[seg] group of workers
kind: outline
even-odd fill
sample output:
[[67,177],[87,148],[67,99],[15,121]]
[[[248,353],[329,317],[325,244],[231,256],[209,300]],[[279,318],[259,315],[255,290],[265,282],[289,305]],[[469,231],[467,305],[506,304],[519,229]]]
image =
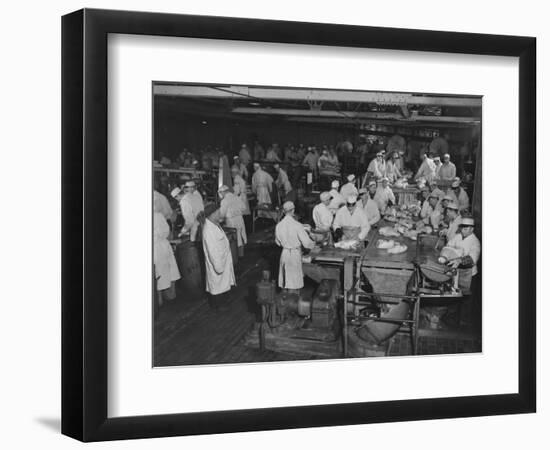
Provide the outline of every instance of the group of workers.
[[[178,236],[187,235],[192,242],[198,240],[199,232],[205,257],[206,289],[214,300],[213,305],[224,304],[220,299],[236,284],[229,241],[220,223],[236,230],[239,257],[243,255],[247,237],[243,216],[250,214],[247,192],[248,168],[253,158],[244,143],[231,168],[233,188],[223,185],[218,188],[219,208],[205,211],[204,200],[193,181],[187,181],[182,188],[177,187],[170,193],[178,202],[185,223]],[[331,190],[320,193],[320,202],[311,212],[316,231],[330,233],[333,239],[352,238],[365,241],[372,226],[378,223],[389,206],[397,204],[390,184],[403,177],[405,169],[401,152],[393,151],[389,160],[385,156],[385,150],[381,149],[368,165],[366,173],[358,180],[354,174],[348,174],[344,186],[337,180],[331,181]],[[471,262],[474,273],[480,250],[479,241],[475,235],[473,219],[463,214],[469,210],[469,198],[456,175],[456,168],[446,153],[441,159],[427,154],[420,155],[422,162],[414,178],[427,186],[422,188],[421,220],[446,238],[447,245],[462,249],[466,259],[459,261],[463,266]],[[284,217],[275,228],[275,243],[282,248],[279,270],[279,287],[290,290],[303,288],[302,248],[311,249],[315,244],[302,224],[294,217],[296,195],[288,175],[279,163],[280,150],[275,144],[264,154],[257,148],[253,151],[255,160],[261,157],[274,161],[275,179],[256,162],[252,164],[251,187],[259,205],[271,204],[273,185],[277,186],[281,198]],[[158,291],[169,289],[180,276],[168,238],[170,229],[169,222],[174,220],[174,213],[164,195],[154,191],[154,259]],[[285,160],[301,162],[312,170],[340,165],[334,149],[323,149],[320,157],[314,147],[306,148],[285,148]],[[447,194],[437,187],[437,180],[450,181],[451,186]]]

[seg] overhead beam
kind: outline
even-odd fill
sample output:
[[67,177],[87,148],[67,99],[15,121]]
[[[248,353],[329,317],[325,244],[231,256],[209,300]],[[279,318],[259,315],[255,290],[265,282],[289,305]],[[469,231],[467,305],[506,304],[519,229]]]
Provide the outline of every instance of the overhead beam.
[[188,97],[206,97],[239,99],[248,98],[252,100],[280,100],[338,102],[363,103],[425,105],[448,106],[481,107],[481,97],[459,97],[387,92],[330,90],[314,89],[268,88],[235,86],[218,86],[214,87],[170,84],[156,84],[153,89],[155,95],[179,96]]
[[264,115],[280,116],[301,117],[330,118],[335,119],[351,119],[355,120],[362,119],[379,119],[394,120],[406,122],[423,122],[427,121],[434,122],[459,123],[479,123],[480,119],[476,117],[429,116],[422,116],[414,114],[405,119],[402,114],[398,113],[374,112],[333,111],[325,110],[304,110],[296,109],[264,108],[238,107],[232,109],[232,113],[241,114]]

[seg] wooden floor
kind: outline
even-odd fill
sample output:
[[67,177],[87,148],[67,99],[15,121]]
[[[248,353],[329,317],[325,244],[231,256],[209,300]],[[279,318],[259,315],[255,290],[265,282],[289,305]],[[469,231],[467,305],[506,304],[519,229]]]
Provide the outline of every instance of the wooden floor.
[[[258,232],[251,240],[251,244],[246,249],[246,255],[239,263],[236,269],[237,287],[232,290],[228,300],[229,308],[225,311],[216,311],[209,306],[207,298],[190,297],[180,292],[175,300],[165,303],[159,310],[154,322],[154,367],[164,366],[277,361],[318,359],[310,356],[286,354],[248,347],[244,344],[245,336],[253,326],[259,312],[255,297],[255,284],[261,277],[262,270],[270,269],[275,276],[280,252],[275,246],[266,244],[266,235],[270,229]],[[423,332],[419,341],[420,354],[434,354],[472,352],[481,351],[480,338],[466,328],[466,332],[448,329],[443,332]],[[410,340],[404,336],[397,336],[392,339],[389,349],[389,355],[410,355]]]

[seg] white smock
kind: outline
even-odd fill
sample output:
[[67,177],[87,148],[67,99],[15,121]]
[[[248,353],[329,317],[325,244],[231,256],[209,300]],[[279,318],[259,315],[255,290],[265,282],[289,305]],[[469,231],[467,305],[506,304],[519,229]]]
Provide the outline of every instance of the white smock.
[[470,256],[474,263],[474,265],[472,268],[472,276],[474,276],[478,273],[477,264],[480,256],[481,248],[480,241],[473,233],[468,236],[464,239],[461,233],[457,233],[448,243],[447,246],[463,250],[463,256]]
[[163,215],[166,220],[172,219],[173,211],[168,200],[165,196],[158,191],[154,190],[153,195],[153,207],[154,211],[159,212]]
[[378,205],[375,200],[373,200],[367,193],[367,197],[364,201],[364,206],[363,208],[367,216],[368,221],[370,225],[373,225],[379,221],[381,217],[380,211]]
[[193,193],[187,192],[180,200],[180,205],[181,213],[185,221],[183,229],[181,230],[183,234],[189,233],[191,241],[195,241],[198,228],[198,224],[196,218],[199,212],[204,211],[204,206],[202,196],[196,191]]
[[161,291],[170,288],[172,282],[180,279],[180,275],[172,248],[167,238],[170,231],[168,224],[162,213],[155,211],[153,215],[153,246],[155,274],[157,281],[157,290]]
[[287,214],[277,225],[275,231],[275,236],[276,244],[283,248],[280,259],[278,284],[280,288],[289,289],[300,289],[304,286],[302,264],[302,255],[301,246],[310,249],[314,247],[314,243],[309,237],[303,225]]
[[205,260],[206,276],[206,291],[213,295],[217,295],[229,291],[233,285],[236,285],[232,257],[229,240],[221,227],[206,218],[202,231],[202,240]]
[[331,211],[328,206],[323,203],[320,203],[314,207],[312,212],[312,216],[315,226],[315,228],[322,231],[326,231],[330,230],[334,217],[333,213]]
[[374,201],[378,204],[378,207],[381,212],[384,212],[388,205],[388,203],[391,201],[394,205],[396,202],[395,196],[392,190],[389,186],[385,188],[383,186],[379,186],[376,192],[374,197]]
[[261,168],[254,173],[252,179],[252,190],[256,195],[258,204],[271,204],[271,198],[270,194],[272,190],[273,178],[268,173],[264,171]]
[[243,215],[250,215],[250,210],[249,203],[247,195],[247,188],[245,180],[239,175],[236,175],[233,180],[234,184],[233,189],[235,195],[240,199],[244,206]]
[[359,227],[360,231],[358,237],[359,240],[364,240],[367,236],[370,229],[370,225],[366,214],[363,208],[359,205],[354,208],[353,214],[350,214],[349,209],[345,207],[340,208],[336,214],[333,224],[333,230],[344,227]]
[[234,194],[228,191],[220,203],[220,217],[224,219],[227,227],[235,228],[237,236],[237,245],[240,247],[247,243],[247,238],[245,224],[242,215],[244,211],[244,207],[241,200]]

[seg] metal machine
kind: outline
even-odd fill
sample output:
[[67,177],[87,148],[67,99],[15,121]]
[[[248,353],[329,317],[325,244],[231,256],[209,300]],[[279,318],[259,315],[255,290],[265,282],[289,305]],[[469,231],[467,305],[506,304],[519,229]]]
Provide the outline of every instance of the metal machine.
[[276,292],[275,282],[271,280],[269,271],[264,271],[262,279],[256,286],[257,301],[261,308],[261,319],[249,337],[249,345],[258,345],[262,349],[268,349],[285,353],[296,353],[314,356],[336,357],[341,354],[340,331],[340,323],[338,313],[338,295],[340,291],[339,281],[333,280],[322,280],[312,296],[308,298],[300,294],[292,292]]

